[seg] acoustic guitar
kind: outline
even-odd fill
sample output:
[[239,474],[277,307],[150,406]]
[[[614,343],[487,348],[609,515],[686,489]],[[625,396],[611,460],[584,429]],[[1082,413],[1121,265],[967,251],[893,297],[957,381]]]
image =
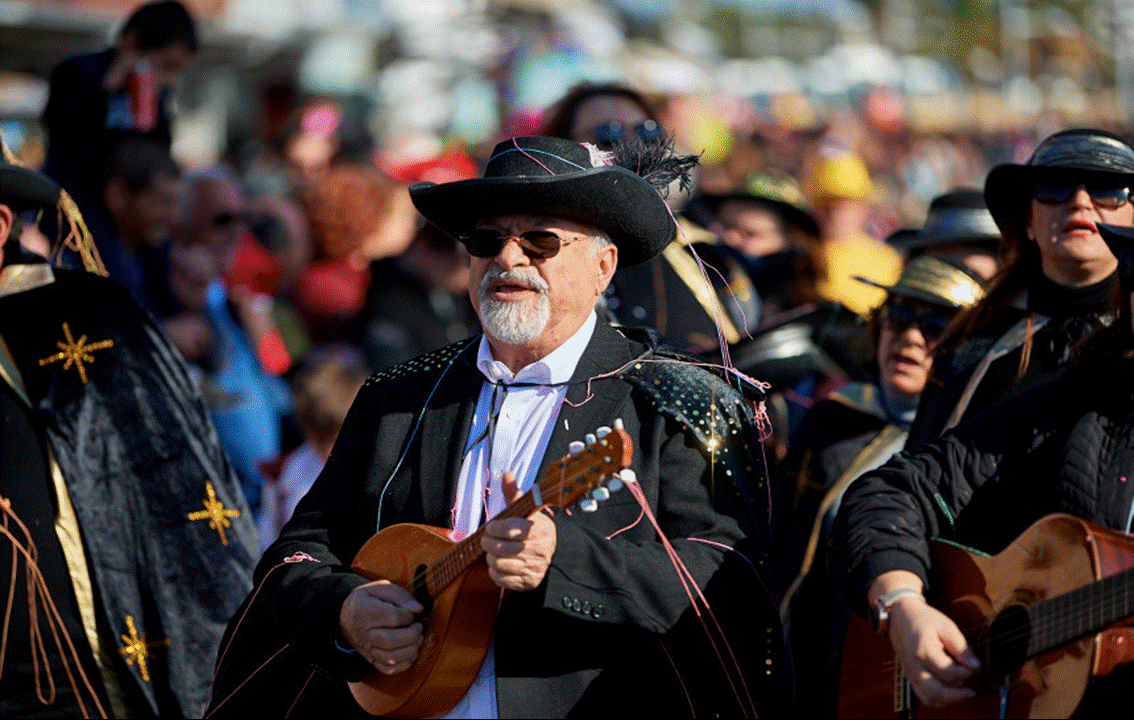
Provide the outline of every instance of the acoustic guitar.
[[919,706],[894,657],[889,638],[875,636],[864,619],[852,616],[844,644],[840,678],[839,717],[906,717],[1069,717],[1081,700],[1091,677],[1107,675],[1118,665],[1134,659],[1134,537],[1066,515],[1056,514],[1041,518],[1000,553],[992,557],[945,541],[933,541],[929,602],[956,622],[982,663],[982,669],[969,685],[977,694],[968,700],[942,708]]
[[[492,638],[501,589],[491,581],[480,544],[484,526],[459,542],[450,541],[451,530],[416,524],[397,524],[384,529],[362,546],[352,564],[353,571],[372,580],[386,579],[409,590],[423,605],[424,640],[419,658],[407,671],[389,676],[373,670],[363,681],[350,684],[351,693],[364,710],[373,714],[398,718],[429,717],[449,710],[460,701],[477,676]],[[632,439],[617,420],[614,429],[600,428],[585,442],[572,443],[572,452],[550,466],[542,479],[495,517],[527,517],[544,505],[568,506],[578,501],[581,510],[590,512],[624,481],[632,481],[630,470],[604,484],[614,473],[628,469],[633,455]]]

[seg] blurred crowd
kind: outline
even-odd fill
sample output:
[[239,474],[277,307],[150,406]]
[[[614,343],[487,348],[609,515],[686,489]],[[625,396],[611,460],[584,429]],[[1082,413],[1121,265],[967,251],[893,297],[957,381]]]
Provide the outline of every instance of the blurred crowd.
[[[1061,372],[1076,342],[1104,324],[1113,284],[1114,256],[1073,263],[1036,243],[1045,216],[1020,209],[1092,202],[1101,219],[1131,225],[1129,190],[1096,182],[1008,177],[1002,167],[1061,167],[1065,142],[1090,159],[1093,145],[1128,144],[1108,132],[991,136],[974,133],[918,133],[890,120],[885,90],[865,94],[860,107],[803,123],[776,121],[738,97],[736,113],[750,118],[709,151],[703,141],[713,110],[693,96],[642,91],[625,82],[577,84],[551,106],[502,122],[508,133],[556,136],[603,148],[629,140],[640,144],[644,165],[654,150],[674,150],[702,158],[693,184],[673,183],[666,201],[679,227],[678,239],[658,257],[617,273],[598,310],[615,324],[650,327],[678,348],[735,368],[767,386],[765,447],[773,484],[783,614],[795,646],[815,650],[796,656],[797,671],[821,689],[796,707],[830,712],[839,646],[850,608],[823,571],[828,537],[845,487],[901,449],[933,438],[962,419]],[[423,160],[376,145],[343,104],[332,98],[290,96],[287,109],[257,124],[260,136],[234,138],[222,163],[188,168],[171,153],[172,87],[200,50],[195,22],[178,2],[168,0],[142,6],[124,25],[111,48],[65,60],[53,71],[43,123],[46,140],[43,170],[76,199],[107,275],[127,289],[187,361],[267,547],[326,462],[352,401],[368,376],[479,332],[469,293],[465,246],[418,216],[406,188],[416,182],[442,183],[478,177],[495,141],[470,143],[454,136]],[[24,249],[68,266],[81,265],[74,248],[57,248],[29,222],[20,239]],[[1005,189],[1018,185],[1035,193],[1023,200]],[[824,620],[792,626],[793,613]],[[1102,172],[1088,161],[1077,174]]]
[[[171,154],[171,91],[179,75],[193,62],[200,45],[193,20],[176,1],[146,4],[123,25],[114,47],[63,61],[52,73],[43,124],[47,139],[44,169],[78,201],[106,271],[155,317],[194,370],[224,445],[268,543],[327,457],[336,430],[364,376],[477,332],[476,318],[467,296],[464,248],[417,216],[405,188],[415,181],[445,182],[478,176],[489,143],[470,145],[452,137],[433,157],[407,162],[375,143],[335,99],[294,97],[285,121],[259,123],[261,137],[235,138],[222,164],[186,169]],[[694,186],[672,188],[668,201],[681,227],[680,239],[653,263],[617,274],[604,309],[618,323],[653,327],[675,345],[726,362],[772,385],[770,451],[776,461],[786,457],[788,439],[808,408],[847,382],[869,380],[875,373],[868,321],[916,247],[902,242],[901,227],[921,223],[933,197],[959,187],[979,187],[989,166],[1028,153],[1036,138],[915,134],[878,118],[883,99],[868,95],[858,109],[799,126],[761,117],[727,139],[728,152],[707,155],[700,144],[709,108],[688,96],[640,92],[626,83],[595,83],[578,84],[552,106],[503,123],[511,131],[553,135],[606,146],[630,136],[703,156]],[[996,271],[995,227],[990,227],[980,254],[959,254],[985,281]],[[50,253],[43,237],[29,231],[22,242],[33,251]]]

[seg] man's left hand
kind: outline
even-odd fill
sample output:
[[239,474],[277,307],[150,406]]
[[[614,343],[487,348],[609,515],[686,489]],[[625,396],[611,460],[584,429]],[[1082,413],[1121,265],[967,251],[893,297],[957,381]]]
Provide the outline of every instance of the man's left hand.
[[[539,586],[546,574],[555,550],[557,537],[555,523],[542,512],[537,512],[529,518],[507,518],[489,521],[485,526],[481,544],[487,555],[487,561],[490,578],[501,588],[517,591],[529,591]],[[503,475],[502,484],[506,500],[509,504],[520,496],[514,474],[509,471]]]

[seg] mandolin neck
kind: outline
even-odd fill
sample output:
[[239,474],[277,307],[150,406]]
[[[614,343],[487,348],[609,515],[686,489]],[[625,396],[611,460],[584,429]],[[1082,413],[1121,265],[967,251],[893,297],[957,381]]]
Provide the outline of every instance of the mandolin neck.
[[[485,525],[482,524],[477,530],[459,542],[455,543],[448,551],[428,566],[425,571],[426,587],[431,598],[436,598],[438,594],[484,556],[484,551],[481,545]],[[521,517],[529,517],[536,509],[533,493],[529,491],[504,509],[494,519]]]
[[[531,489],[500,512],[495,518],[528,517],[544,504],[550,502],[561,507],[567,507],[601,485],[611,474],[629,467],[632,458],[633,444],[630,437],[617,421],[615,429],[603,428],[597,431],[598,437],[589,434],[586,447],[579,441],[579,448],[551,465],[540,479]],[[485,555],[481,545],[484,529],[484,525],[453,546],[435,561],[416,573],[413,583],[415,596],[425,604],[427,599],[433,599]]]

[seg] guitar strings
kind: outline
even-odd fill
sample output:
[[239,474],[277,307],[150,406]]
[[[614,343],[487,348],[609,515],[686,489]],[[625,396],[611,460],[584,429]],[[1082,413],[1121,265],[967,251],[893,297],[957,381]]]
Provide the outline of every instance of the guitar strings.
[[[1131,591],[1134,587],[1134,569],[1128,569],[1104,577],[1094,582],[1055,596],[1044,598],[1030,605],[1019,605],[1027,612],[1029,619],[1039,618],[1039,622],[1029,622],[1020,627],[989,634],[977,647],[986,649],[995,643],[1010,643],[1027,639],[1031,640],[1042,639],[1045,647],[1053,643],[1052,634],[1061,629],[1065,635],[1071,622],[1080,627],[1084,622],[1083,608],[1087,606],[1101,606],[1108,603],[1115,607],[1121,602],[1128,608],[1131,601]],[[1091,622],[1092,628],[1085,627],[1074,636],[1055,644],[1056,646],[1104,631],[1111,623]],[[967,628],[965,635],[972,638],[976,629],[988,623],[988,619],[977,626]]]

